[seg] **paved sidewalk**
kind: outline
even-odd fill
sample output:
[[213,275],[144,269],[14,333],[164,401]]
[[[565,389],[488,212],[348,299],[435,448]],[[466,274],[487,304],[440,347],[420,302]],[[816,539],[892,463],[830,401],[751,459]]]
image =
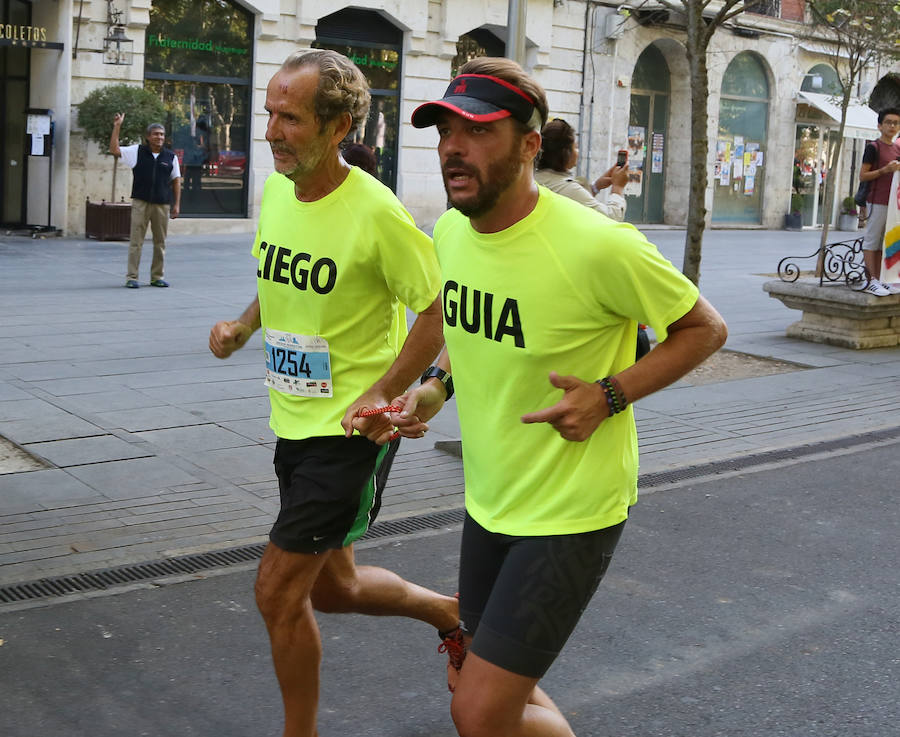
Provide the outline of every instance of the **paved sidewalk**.
[[[64,239],[0,238],[0,434],[49,463],[46,469],[0,474],[0,585],[195,552],[262,541],[277,507],[266,397],[260,374],[260,352],[246,349],[225,362],[215,359],[206,348],[209,328],[217,320],[235,318],[251,299],[255,285],[248,235],[178,237],[167,252],[169,289],[123,289],[127,244]],[[805,370],[697,386],[681,382],[637,405],[643,475],[900,427],[900,349],[853,351],[786,339],[784,328],[800,317],[761,291],[782,256],[814,252],[819,234],[776,231],[708,231],[705,240],[701,290],[723,314],[731,327],[728,349],[803,364]],[[435,421],[429,438],[405,443],[394,468],[381,520],[462,507],[462,474],[459,459],[433,448],[434,442],[459,437],[452,405]],[[648,237],[680,266],[684,231],[648,230]]]

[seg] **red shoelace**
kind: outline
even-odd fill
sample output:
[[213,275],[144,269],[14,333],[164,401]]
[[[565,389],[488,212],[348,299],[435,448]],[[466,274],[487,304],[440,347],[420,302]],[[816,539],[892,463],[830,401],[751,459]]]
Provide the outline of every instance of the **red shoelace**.
[[[362,409],[357,412],[357,416],[362,417],[367,417],[382,414],[396,412],[400,412],[403,408],[393,405],[389,405],[384,407],[369,409]],[[400,431],[395,431],[391,436],[390,440],[394,440],[400,437]]]

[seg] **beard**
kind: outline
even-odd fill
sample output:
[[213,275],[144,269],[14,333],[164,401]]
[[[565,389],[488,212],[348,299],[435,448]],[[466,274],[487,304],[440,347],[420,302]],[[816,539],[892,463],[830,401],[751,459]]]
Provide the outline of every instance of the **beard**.
[[495,206],[500,197],[518,178],[522,165],[519,158],[518,147],[514,140],[508,151],[500,158],[490,162],[484,175],[480,170],[457,157],[449,157],[442,165],[442,174],[448,168],[462,169],[477,182],[477,192],[470,196],[455,196],[451,194],[446,173],[443,177],[445,189],[449,203],[462,214],[470,218],[476,218],[486,214]]
[[300,150],[295,150],[292,146],[282,143],[270,143],[270,147],[274,153],[286,154],[294,158],[294,163],[274,161],[274,170],[293,181],[309,175],[315,171],[330,151],[327,139],[323,136],[311,140]]

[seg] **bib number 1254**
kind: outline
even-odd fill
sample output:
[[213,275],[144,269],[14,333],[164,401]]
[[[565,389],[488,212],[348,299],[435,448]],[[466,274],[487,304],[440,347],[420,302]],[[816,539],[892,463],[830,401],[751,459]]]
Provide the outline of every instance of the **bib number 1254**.
[[332,388],[329,349],[327,341],[319,336],[305,336],[267,329],[265,333],[266,385],[278,391],[298,396],[317,397],[332,397]]

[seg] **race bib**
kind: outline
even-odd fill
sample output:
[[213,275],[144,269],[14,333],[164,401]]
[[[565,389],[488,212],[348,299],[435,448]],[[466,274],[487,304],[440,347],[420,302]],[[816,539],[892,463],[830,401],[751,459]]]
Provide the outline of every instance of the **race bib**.
[[306,336],[266,329],[265,334],[266,375],[265,384],[269,387],[287,394],[309,397],[332,397],[332,391],[329,348],[326,339],[316,336]]

